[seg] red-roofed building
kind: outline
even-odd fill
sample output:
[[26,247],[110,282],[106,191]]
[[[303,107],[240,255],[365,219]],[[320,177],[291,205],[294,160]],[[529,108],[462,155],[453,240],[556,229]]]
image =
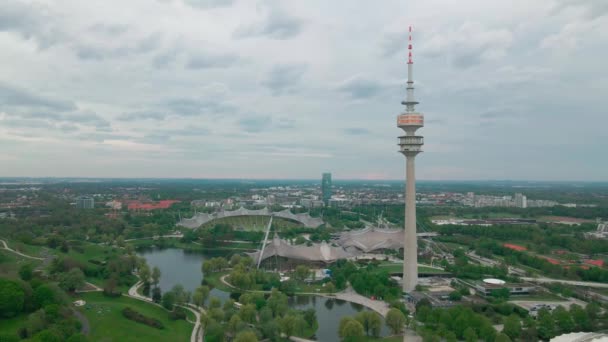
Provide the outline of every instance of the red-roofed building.
[[604,260],[594,260],[588,259],[590,260],[585,260],[584,263],[595,266],[599,267],[603,267],[604,265]]
[[178,202],[180,201],[174,200],[164,200],[157,202],[143,203],[139,201],[131,201],[127,202],[127,206],[129,210],[148,210],[167,209],[173,204]]
[[505,243],[503,246],[510,249],[518,251],[525,251],[528,249],[522,246],[513,244]]

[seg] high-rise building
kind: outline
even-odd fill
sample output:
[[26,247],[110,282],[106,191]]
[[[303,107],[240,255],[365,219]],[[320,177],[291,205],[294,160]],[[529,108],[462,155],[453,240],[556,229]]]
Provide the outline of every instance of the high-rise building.
[[404,246],[403,279],[403,292],[410,292],[414,290],[418,282],[417,256],[416,211],[415,168],[415,158],[418,153],[422,152],[423,137],[415,135],[416,130],[424,126],[424,115],[415,111],[415,105],[419,103],[414,99],[413,67],[411,25],[409,29],[408,60],[408,69],[407,96],[406,100],[401,103],[406,106],[405,113],[400,114],[397,119],[397,126],[405,131],[405,135],[399,137],[400,152],[406,157],[406,180],[405,203],[405,223]]
[[79,198],[78,196],[76,203],[76,207],[80,209],[93,209],[94,207],[94,198],[85,196],[80,196]]
[[331,173],[323,173],[322,176],[321,191],[322,189],[322,199],[326,206],[328,205],[332,195],[332,182]]
[[524,195],[520,193],[516,193],[514,197],[515,205],[516,207],[523,208],[527,208],[527,197]]

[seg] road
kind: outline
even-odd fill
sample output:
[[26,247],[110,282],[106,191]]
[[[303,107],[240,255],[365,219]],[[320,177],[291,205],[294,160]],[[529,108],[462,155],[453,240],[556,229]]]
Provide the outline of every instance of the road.
[[525,281],[531,282],[544,283],[559,283],[567,285],[578,286],[598,288],[608,288],[608,283],[589,282],[583,281],[577,281],[557,279],[540,277],[539,278],[527,277],[520,278]]

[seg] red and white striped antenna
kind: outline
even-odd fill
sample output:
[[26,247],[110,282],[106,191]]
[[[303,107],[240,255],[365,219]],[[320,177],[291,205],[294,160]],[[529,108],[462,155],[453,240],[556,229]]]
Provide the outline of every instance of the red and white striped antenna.
[[413,48],[412,43],[412,27],[410,24],[409,29],[409,35],[408,54],[408,64],[413,64],[413,57],[412,52]]

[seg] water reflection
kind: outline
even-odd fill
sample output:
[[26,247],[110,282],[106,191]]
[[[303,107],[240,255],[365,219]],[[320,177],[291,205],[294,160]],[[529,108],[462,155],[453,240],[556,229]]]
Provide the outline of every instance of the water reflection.
[[[212,257],[211,255],[194,252],[186,252],[180,249],[151,249],[138,253],[146,259],[150,268],[157,266],[161,271],[160,287],[163,292],[170,290],[175,284],[182,284],[186,290],[193,291],[200,285],[203,279],[201,268],[203,261]],[[345,316],[353,316],[365,308],[360,305],[346,302],[332,298],[309,296],[295,296],[289,298],[289,305],[293,308],[303,310],[310,308],[315,308],[319,325],[316,335],[317,341],[339,341],[338,330],[340,319]],[[238,300],[240,293],[228,293],[213,288],[210,295],[224,301],[230,298]],[[388,336],[388,331],[383,325],[382,336]]]

